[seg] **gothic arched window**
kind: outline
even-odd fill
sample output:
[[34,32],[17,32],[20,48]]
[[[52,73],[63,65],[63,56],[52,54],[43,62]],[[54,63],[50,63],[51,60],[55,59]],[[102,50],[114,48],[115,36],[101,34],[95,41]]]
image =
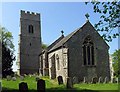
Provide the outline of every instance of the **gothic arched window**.
[[33,25],[29,25],[28,27],[29,33],[33,33],[34,32],[33,27]]
[[57,69],[60,70],[60,66],[59,57],[57,53],[56,57],[57,63]]
[[89,35],[88,37],[86,37],[83,43],[83,48],[82,46],[83,52],[83,64],[86,65],[95,65],[94,60],[94,45]]

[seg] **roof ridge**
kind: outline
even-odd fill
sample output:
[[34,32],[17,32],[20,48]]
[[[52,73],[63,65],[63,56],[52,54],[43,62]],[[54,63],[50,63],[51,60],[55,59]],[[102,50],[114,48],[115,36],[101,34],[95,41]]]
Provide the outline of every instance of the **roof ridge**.
[[62,35],[51,44],[47,47],[47,51],[48,50],[50,49],[54,46],[60,41],[64,38],[64,35]]
[[89,22],[90,23],[88,20],[87,22],[85,22],[82,26],[78,28],[74,31],[66,36],[57,43],[51,48],[47,51],[50,52],[60,47],[68,41],[72,36],[84,26]]

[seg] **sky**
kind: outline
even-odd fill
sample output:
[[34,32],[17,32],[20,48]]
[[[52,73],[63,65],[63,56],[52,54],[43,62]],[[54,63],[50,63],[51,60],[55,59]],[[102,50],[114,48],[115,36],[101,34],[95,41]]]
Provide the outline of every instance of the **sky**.
[[[86,6],[84,2],[55,2],[57,3],[53,2],[2,2],[4,3],[0,3],[0,10],[2,14],[0,14],[0,21],[1,19],[0,24],[1,25],[7,29],[8,31],[12,32],[14,45],[15,45],[15,54],[17,59],[18,48],[18,44],[20,28],[19,29],[20,21],[20,10],[30,11],[32,12],[36,12],[41,14],[41,32],[42,42],[48,45],[49,45],[53,42],[59,37],[61,36],[61,30],[65,31],[64,32],[64,35],[67,35],[72,32],[76,29],[82,26],[86,21],[85,13],[89,13],[90,17],[89,20],[92,24],[93,25],[99,21],[99,19],[100,15],[93,12],[93,7],[91,4],[87,5]],[[110,45],[109,53],[112,54],[117,48],[118,50],[118,39],[113,39],[113,41],[108,43],[109,47]],[[14,72],[17,68],[15,61],[13,66]]]

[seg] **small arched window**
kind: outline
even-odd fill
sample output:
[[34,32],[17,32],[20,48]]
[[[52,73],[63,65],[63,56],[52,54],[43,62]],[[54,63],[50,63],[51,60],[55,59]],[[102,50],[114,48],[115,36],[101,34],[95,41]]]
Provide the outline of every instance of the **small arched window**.
[[86,37],[83,43],[83,48],[82,46],[83,52],[83,64],[86,65],[95,65],[94,60],[94,45],[89,35],[88,37]]
[[29,25],[28,28],[29,33],[34,33],[33,26],[34,25]]
[[56,57],[57,65],[57,69],[60,70],[60,66],[59,57],[57,53]]

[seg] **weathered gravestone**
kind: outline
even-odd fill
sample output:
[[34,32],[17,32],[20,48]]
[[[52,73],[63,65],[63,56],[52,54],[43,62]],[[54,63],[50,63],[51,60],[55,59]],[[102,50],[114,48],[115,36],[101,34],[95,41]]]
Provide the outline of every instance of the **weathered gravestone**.
[[29,73],[29,77],[32,77],[31,73],[30,75]]
[[73,77],[73,84],[78,84],[79,83],[78,78],[79,77]]
[[109,82],[108,77],[105,77],[104,82],[104,83],[108,83]]
[[69,77],[68,76],[67,81],[66,87],[69,88],[73,88],[73,83],[71,78]]
[[24,77],[28,76],[26,75],[28,74],[24,74]]
[[13,78],[12,77],[8,75],[6,78],[8,82],[9,81]]
[[58,84],[60,84],[58,85],[63,84],[63,77],[62,76],[58,76],[57,78],[58,80]]
[[45,88],[45,80],[39,79],[37,82],[37,92],[45,92],[46,91]]
[[28,92],[28,87],[27,83],[23,82],[19,83],[19,91],[22,92]]
[[16,77],[12,77],[12,80],[15,81],[18,79]]
[[20,76],[20,80],[23,81],[24,80],[24,76]]
[[95,84],[98,82],[98,78],[97,77],[93,77],[95,78],[92,78],[92,83]]
[[118,83],[118,78],[113,78],[113,83]]
[[102,83],[103,81],[102,82],[102,77],[99,77],[98,82],[98,83]]
[[87,83],[87,80],[85,76],[83,79],[83,83]]
[[2,88],[1,81],[0,79],[0,92],[2,92]]

